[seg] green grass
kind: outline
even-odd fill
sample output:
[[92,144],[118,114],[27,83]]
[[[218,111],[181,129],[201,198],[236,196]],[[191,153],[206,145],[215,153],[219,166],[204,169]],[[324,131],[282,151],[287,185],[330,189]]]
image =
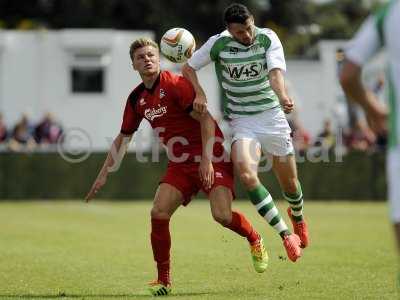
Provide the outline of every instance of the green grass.
[[[306,207],[311,233],[311,245],[296,264],[287,260],[283,247],[279,238],[256,213],[250,203],[236,201],[234,206],[244,212],[263,235],[270,257],[270,264],[267,272],[260,274],[253,272],[247,242],[212,221],[207,200],[195,200],[186,208],[180,208],[174,216],[171,223],[174,296],[168,299],[385,299],[396,299],[397,258],[385,203],[308,202]],[[0,203],[0,299],[150,299],[144,287],[147,281],[155,278],[155,271],[149,239],[150,225],[149,219],[150,201],[129,203],[95,202],[88,205],[80,202],[48,202]],[[278,205],[284,211],[284,202]]]

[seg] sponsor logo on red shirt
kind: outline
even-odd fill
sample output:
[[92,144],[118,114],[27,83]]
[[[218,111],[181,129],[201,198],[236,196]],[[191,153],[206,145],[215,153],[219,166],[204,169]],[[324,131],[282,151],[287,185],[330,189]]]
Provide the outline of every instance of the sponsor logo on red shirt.
[[144,111],[144,114],[146,118],[150,121],[152,121],[156,118],[160,117],[166,114],[167,112],[167,107],[165,106],[160,106],[162,107],[154,108],[149,108]]

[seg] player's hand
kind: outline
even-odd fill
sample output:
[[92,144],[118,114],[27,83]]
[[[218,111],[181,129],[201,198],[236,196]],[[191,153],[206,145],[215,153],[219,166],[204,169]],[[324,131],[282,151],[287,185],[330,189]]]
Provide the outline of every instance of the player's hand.
[[105,184],[107,180],[107,175],[99,175],[93,184],[89,192],[85,198],[86,202],[88,202],[94,198],[98,192]]
[[284,98],[282,98],[280,99],[280,103],[285,114],[287,114],[291,113],[294,109],[294,104],[293,100],[289,97],[288,96]]
[[200,163],[199,169],[199,173],[200,179],[202,181],[204,189],[208,190],[213,186],[214,182],[214,169],[211,161],[210,160],[202,159]]
[[207,112],[207,100],[205,96],[196,96],[196,97],[193,102],[193,109],[197,112],[202,114]]

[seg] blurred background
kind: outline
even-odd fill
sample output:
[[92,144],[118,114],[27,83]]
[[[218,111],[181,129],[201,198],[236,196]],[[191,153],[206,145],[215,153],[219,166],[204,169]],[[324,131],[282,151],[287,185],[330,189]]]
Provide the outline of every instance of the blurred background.
[[[369,128],[358,106],[348,104],[336,78],[343,59],[343,47],[369,13],[386,1],[348,0],[326,1],[286,0],[211,1],[155,0],[0,0],[0,199],[60,199],[83,198],[101,166],[113,138],[118,134],[126,99],[130,92],[141,80],[132,69],[128,53],[130,43],[138,37],[149,36],[158,41],[164,32],[173,27],[183,27],[192,32],[199,47],[211,36],[224,30],[221,13],[229,3],[238,2],[247,5],[255,17],[256,26],[272,28],[281,39],[287,61],[287,87],[296,104],[296,111],[288,116],[298,157],[300,178],[307,199],[328,199],[381,200],[386,198],[385,174],[384,167],[386,140],[385,136],[376,136]],[[136,199],[151,198],[166,164],[165,154],[158,148],[148,125],[144,122],[136,135],[123,165],[99,196],[110,199]],[[218,85],[212,65],[199,72],[199,76],[209,98],[210,110],[229,137],[229,129],[221,116]],[[385,83],[384,68],[385,56],[381,54],[368,64],[363,75],[365,81],[384,101]],[[262,176],[274,195],[280,195],[277,183],[268,171]],[[180,66],[162,59],[162,67],[180,73]],[[245,195],[238,185],[238,197]]]

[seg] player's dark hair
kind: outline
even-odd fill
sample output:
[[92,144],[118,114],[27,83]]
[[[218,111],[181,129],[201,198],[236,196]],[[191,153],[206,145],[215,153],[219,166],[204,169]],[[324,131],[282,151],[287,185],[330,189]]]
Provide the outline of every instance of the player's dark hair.
[[236,23],[245,24],[246,20],[251,17],[252,17],[252,15],[246,6],[237,3],[233,3],[226,8],[224,12],[223,19],[225,25],[229,25],[231,23]]

